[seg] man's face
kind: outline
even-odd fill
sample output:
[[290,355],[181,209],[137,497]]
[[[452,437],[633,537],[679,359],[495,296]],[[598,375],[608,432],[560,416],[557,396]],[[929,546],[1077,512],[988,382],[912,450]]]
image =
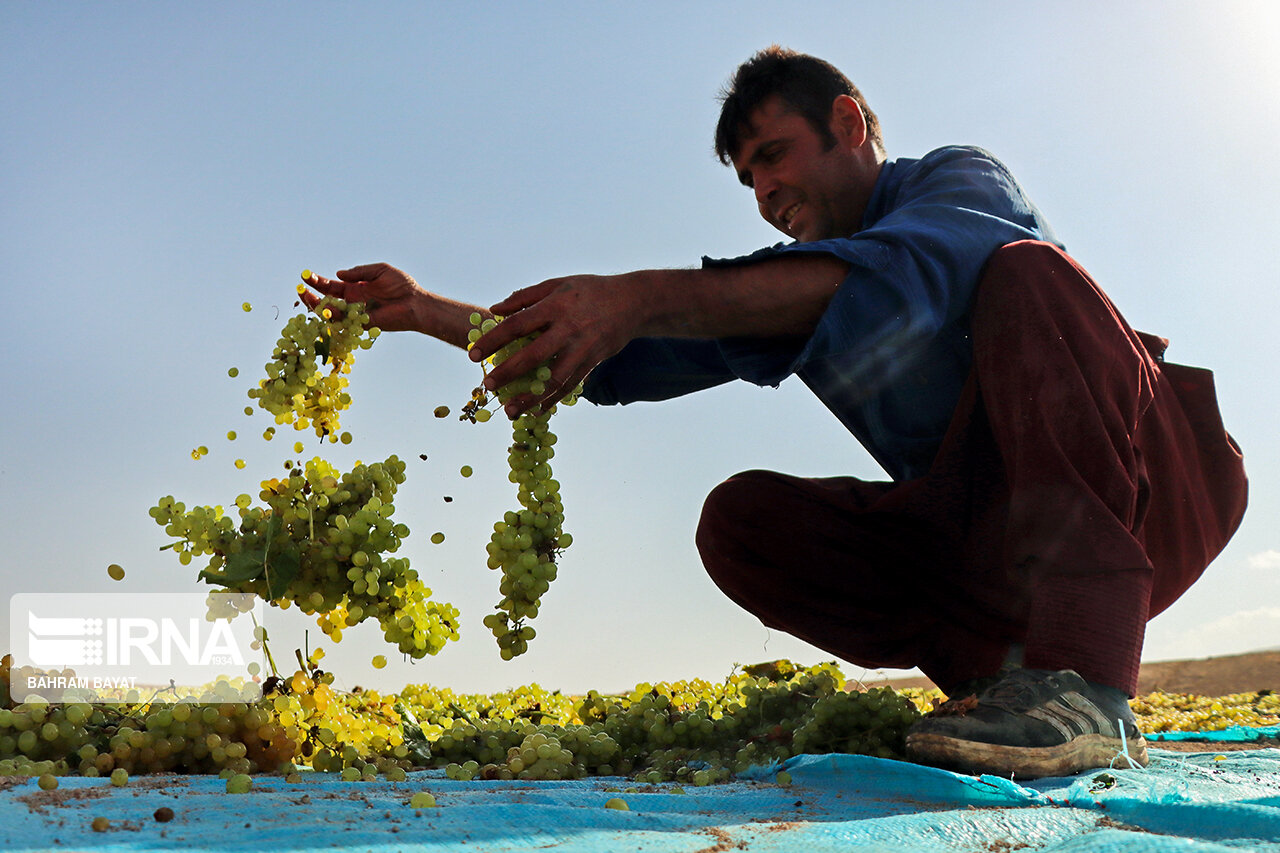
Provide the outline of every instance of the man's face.
[[754,191],[761,216],[781,232],[801,242],[848,236],[859,229],[868,193],[867,175],[860,159],[848,147],[836,127],[837,144],[830,147],[803,116],[790,110],[778,96],[772,96],[752,113],[750,127],[732,161],[740,181]]

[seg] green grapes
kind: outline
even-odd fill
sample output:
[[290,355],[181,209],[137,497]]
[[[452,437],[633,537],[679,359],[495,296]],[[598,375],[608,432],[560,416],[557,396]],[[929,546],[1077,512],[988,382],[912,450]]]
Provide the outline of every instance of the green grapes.
[[176,540],[171,546],[184,566],[197,557],[209,557],[200,579],[236,592],[251,593],[280,606],[297,605],[305,614],[314,615],[323,631],[337,641],[343,629],[373,617],[379,622],[386,640],[415,659],[439,652],[449,640],[457,639],[457,610],[452,605],[435,601],[406,558],[393,556],[410,530],[393,519],[395,488],[405,480],[405,463],[393,455],[382,463],[358,464],[345,475],[317,456],[285,477],[262,481],[259,497],[265,505],[255,507],[247,494],[234,502],[239,524],[218,507],[187,507],[170,496],[162,497],[149,513]]
[[252,789],[252,778],[248,774],[240,773],[232,775],[227,779],[225,788],[227,793],[232,794],[246,794]]
[[[315,649],[292,676],[268,676],[261,699],[247,702],[217,691],[183,697],[169,706],[143,702],[64,703],[0,702],[0,776],[110,777],[111,784],[125,786],[133,775],[168,772],[219,774],[240,789],[258,773],[276,773],[296,782],[300,766],[359,784],[380,777],[396,783],[413,767],[440,768],[452,780],[578,779],[590,776],[630,776],[637,784],[713,785],[755,766],[775,766],[799,754],[851,752],[901,759],[903,734],[938,691],[897,693],[886,688],[849,692],[835,664],[799,668],[786,662],[744,668],[719,681],[701,680],[637,684],[630,692],[610,696],[593,691],[576,698],[531,685],[492,695],[468,695],[426,685],[407,685],[397,694],[336,691],[332,674],[318,669],[322,651]],[[1132,701],[1144,728],[1150,724],[1148,705],[1189,715],[1182,723],[1191,730],[1208,730],[1215,724],[1274,725],[1280,718],[1280,697],[1266,691],[1215,698],[1153,694]],[[10,677],[24,677],[7,656],[0,663],[0,700],[9,697]],[[772,775],[778,785],[795,784],[785,770]]]
[[[563,532],[564,512],[559,493],[560,485],[553,477],[550,463],[556,438],[549,428],[549,420],[556,410],[554,405],[543,412],[522,414],[512,422],[512,443],[508,452],[509,480],[517,486],[518,510],[509,511],[494,526],[488,548],[488,568],[502,571],[499,590],[502,597],[494,611],[482,620],[497,640],[502,659],[509,660],[527,651],[528,643],[537,633],[527,622],[537,616],[541,598],[557,575],[556,555],[571,543],[571,537]],[[541,394],[551,374],[547,365],[542,365],[496,392],[500,405],[523,393]],[[475,389],[471,400],[463,409],[463,420],[486,421],[488,397],[482,389]],[[482,318],[479,313],[472,313],[471,343],[500,322],[502,318]],[[536,337],[532,335],[516,340],[493,355],[492,362],[497,366]],[[573,404],[577,391],[565,398],[566,405]],[[464,466],[460,473],[470,476],[470,466]]]
[[[368,327],[368,316],[360,303],[347,303],[327,296],[320,300],[314,311],[296,315],[289,319],[265,368],[266,378],[248,392],[249,398],[258,400],[258,406],[274,416],[278,425],[292,424],[299,431],[311,426],[317,435],[333,442],[338,441],[339,413],[351,404],[346,388],[356,349],[368,349],[378,335],[379,329]],[[322,365],[328,365],[328,372],[322,372]]]

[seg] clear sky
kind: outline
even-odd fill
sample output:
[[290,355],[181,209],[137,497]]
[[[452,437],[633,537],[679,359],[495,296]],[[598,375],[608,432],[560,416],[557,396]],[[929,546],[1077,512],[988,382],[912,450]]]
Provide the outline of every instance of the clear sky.
[[[980,144],[1007,163],[1072,251],[1137,327],[1172,338],[1168,359],[1215,369],[1225,421],[1247,453],[1252,506],[1240,532],[1198,585],[1149,627],[1146,660],[1224,654],[1280,644],[1280,537],[1276,414],[1280,347],[1275,249],[1280,176],[1280,6],[1270,2],[882,3],[306,3],[0,2],[0,260],[6,316],[0,379],[0,589],[14,592],[196,590],[195,571],[157,549],[168,540],[146,513],[159,496],[225,506],[279,469],[287,448],[258,438],[267,421],[241,413],[291,305],[298,273],[384,260],[405,268],[431,290],[484,305],[553,275],[698,264],[701,255],[736,256],[781,239],[757,216],[752,196],[710,154],[717,91],[740,61],[773,41],[829,59],[858,83],[883,122],[890,157],[917,157],[943,144]],[[738,383],[670,402],[605,409],[584,404],[556,415],[556,469],[574,542],[534,624],[539,632],[526,656],[505,664],[480,620],[500,596],[483,553],[491,524],[516,502],[505,472],[508,435],[499,419],[478,427],[430,417],[434,406],[463,404],[480,374],[460,351],[420,336],[387,335],[357,360],[345,424],[357,437],[352,447],[321,452],[342,469],[396,453],[411,463],[395,516],[413,529],[404,552],[437,594],[462,609],[464,638],[435,658],[374,672],[368,660],[386,648],[373,624],[353,630],[329,658],[343,686],[428,682],[472,691],[536,682],[569,691],[625,689],[639,681],[726,676],[733,665],[786,656],[811,664],[830,656],[763,627],[720,595],[702,571],[692,538],[703,496],[721,479],[746,468],[883,478],[868,456],[795,378],[775,390]],[[302,617],[275,624],[277,656],[303,643]],[[123,584],[106,577],[112,561],[129,571]],[[196,463],[189,450],[202,443],[212,452]]]

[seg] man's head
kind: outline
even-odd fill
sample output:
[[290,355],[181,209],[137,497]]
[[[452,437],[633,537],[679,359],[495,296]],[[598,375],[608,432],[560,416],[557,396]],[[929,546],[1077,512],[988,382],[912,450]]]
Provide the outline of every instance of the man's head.
[[758,54],[738,69],[725,96],[715,144],[721,160],[735,169],[741,182],[753,190],[761,216],[780,231],[801,242],[849,236],[859,229],[884,158],[877,122],[851,83],[826,62],[775,47]]
[[715,134],[715,151],[722,164],[729,165],[745,134],[750,132],[752,113],[774,94],[792,111],[804,117],[829,147],[834,142],[829,127],[833,103],[841,94],[850,97],[859,105],[865,119],[869,138],[882,159],[885,153],[878,119],[857,87],[833,65],[817,58],[774,45],[759,52],[742,64],[720,94],[722,107]]

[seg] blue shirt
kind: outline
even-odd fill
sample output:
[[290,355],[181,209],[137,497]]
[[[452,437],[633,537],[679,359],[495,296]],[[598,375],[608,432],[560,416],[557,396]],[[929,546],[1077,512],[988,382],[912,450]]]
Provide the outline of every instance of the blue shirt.
[[1059,244],[1047,222],[1001,163],[983,149],[955,146],[938,149],[919,159],[901,159],[884,163],[858,231],[849,237],[773,246],[742,257],[723,260],[703,259],[704,268],[751,263],[793,252],[824,252],[850,263],[850,270],[809,337],[699,339],[639,338],[596,368],[585,382],[584,397],[599,405],[665,399],[738,379],[774,387],[791,374],[799,376],[896,481],[926,474],[946,431],[973,360],[969,324],[972,295],[986,260],[1001,245],[1030,238]]

